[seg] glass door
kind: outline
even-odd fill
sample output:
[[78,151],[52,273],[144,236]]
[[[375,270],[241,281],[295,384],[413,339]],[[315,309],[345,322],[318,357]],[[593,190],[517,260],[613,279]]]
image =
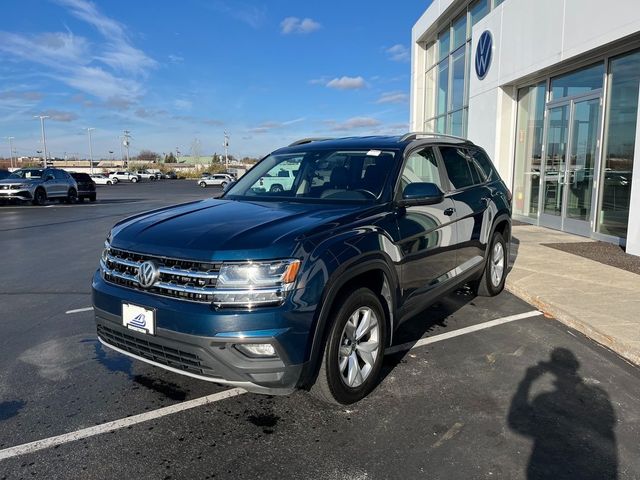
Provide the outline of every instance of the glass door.
[[599,93],[548,107],[545,143],[544,168],[543,170],[540,224],[565,231],[588,236],[592,230],[595,173],[598,169],[599,135],[601,112],[601,98]]
[[540,210],[540,223],[551,228],[562,229],[562,219],[564,184],[565,172],[567,164],[567,152],[569,132],[569,120],[571,103],[561,104],[547,109],[547,118],[544,163],[542,182],[542,194],[541,198],[542,206]]

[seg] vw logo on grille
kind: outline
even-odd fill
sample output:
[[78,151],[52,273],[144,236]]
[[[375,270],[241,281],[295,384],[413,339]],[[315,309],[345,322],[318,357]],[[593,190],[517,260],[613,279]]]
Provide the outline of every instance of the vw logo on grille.
[[158,268],[154,262],[150,261],[144,261],[139,267],[137,277],[138,283],[144,288],[148,288],[152,287],[159,277],[160,273]]

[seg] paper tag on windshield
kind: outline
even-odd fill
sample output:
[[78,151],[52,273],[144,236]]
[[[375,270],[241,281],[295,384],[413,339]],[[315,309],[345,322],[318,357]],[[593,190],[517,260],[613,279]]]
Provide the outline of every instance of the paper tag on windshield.
[[379,150],[370,150],[367,152],[367,156],[375,156],[375,157],[379,156],[382,152]]

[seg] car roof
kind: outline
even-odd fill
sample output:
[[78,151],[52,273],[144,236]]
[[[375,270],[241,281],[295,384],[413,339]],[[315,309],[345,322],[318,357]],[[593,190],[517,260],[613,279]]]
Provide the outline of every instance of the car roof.
[[292,153],[303,152],[311,150],[368,149],[391,150],[395,151],[406,149],[408,146],[416,144],[445,144],[458,145],[462,144],[473,145],[470,141],[464,138],[448,135],[425,132],[412,132],[404,135],[347,137],[339,138],[307,138],[299,140],[286,147],[281,148],[272,153]]

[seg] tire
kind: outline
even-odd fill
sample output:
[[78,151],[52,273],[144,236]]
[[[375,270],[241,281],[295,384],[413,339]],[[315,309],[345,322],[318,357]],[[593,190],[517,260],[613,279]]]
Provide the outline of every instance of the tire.
[[[383,363],[385,346],[387,341],[387,321],[381,302],[373,292],[366,288],[359,288],[342,300],[333,311],[331,315],[335,320],[330,330],[322,356],[322,361],[316,381],[309,391],[312,395],[325,403],[343,405],[354,403],[362,399],[370,393],[377,384],[379,373]],[[366,321],[367,315],[369,329],[360,333],[360,338],[355,337]],[[347,324],[351,326],[352,334]]]
[[504,288],[506,279],[508,262],[506,242],[500,232],[495,232],[487,251],[487,257],[484,271],[481,278],[475,282],[473,286],[475,291],[478,296],[492,297],[501,293]]
[[284,191],[283,186],[279,184],[275,184],[271,186],[269,191],[272,192],[276,193],[280,193]]
[[45,204],[47,199],[46,192],[43,188],[37,188],[34,194],[34,199],[33,197],[32,204],[34,205],[41,206]]
[[117,177],[113,177],[115,178],[112,178],[112,181],[114,185],[118,183],[119,181]]
[[221,188],[223,189],[226,188],[227,184],[228,183],[223,181],[221,184]]
[[206,188],[207,186],[208,185],[204,182],[200,182],[198,185],[202,188]]
[[77,203],[78,201],[78,195],[77,191],[73,188],[70,188],[67,195],[66,199],[66,203],[71,204]]
[[138,182],[138,178],[136,177],[132,177],[131,180],[132,183],[136,183]]
[[95,202],[97,197],[98,196],[94,193],[89,196],[89,201],[91,202]]
[[111,185],[113,185],[113,182],[109,180],[109,181],[106,182],[106,184],[110,186]]

